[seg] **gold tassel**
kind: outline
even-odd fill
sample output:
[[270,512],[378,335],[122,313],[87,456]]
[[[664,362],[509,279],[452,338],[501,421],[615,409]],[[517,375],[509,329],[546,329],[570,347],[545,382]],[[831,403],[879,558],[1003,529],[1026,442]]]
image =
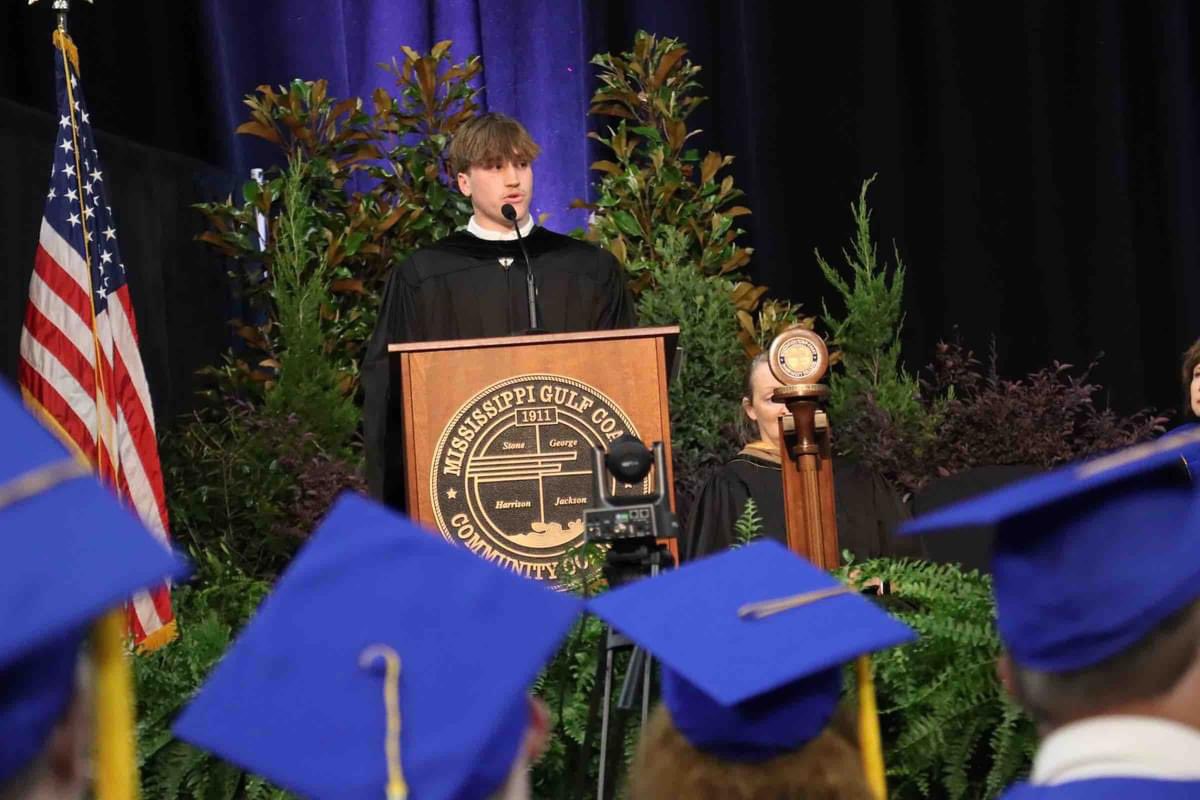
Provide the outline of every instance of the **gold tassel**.
[[863,767],[869,788],[877,800],[886,800],[887,795],[885,770],[880,729],[870,656],[864,655],[856,658],[856,666],[859,700],[858,728]]
[[106,613],[95,623],[92,641],[95,676],[95,776],[94,797],[98,800],[137,800],[139,793],[134,726],[134,706],[132,672],[125,648],[125,611],[119,607]]
[[838,585],[779,598],[751,603],[742,605],[738,610],[738,617],[744,619],[757,620],[766,618],[782,612],[811,604],[818,601],[855,592],[854,588],[847,585]]
[[386,800],[407,800],[409,794],[402,768],[400,752],[401,716],[399,705],[399,681],[401,669],[401,660],[396,650],[388,645],[374,644],[362,651],[359,662],[361,667],[366,668],[377,659],[382,658],[386,666],[383,690],[386,717],[385,754],[388,772],[388,781],[386,789]]

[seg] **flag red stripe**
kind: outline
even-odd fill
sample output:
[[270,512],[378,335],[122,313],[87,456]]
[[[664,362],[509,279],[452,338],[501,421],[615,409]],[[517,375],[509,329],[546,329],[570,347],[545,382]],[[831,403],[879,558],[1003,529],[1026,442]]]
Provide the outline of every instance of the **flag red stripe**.
[[40,243],[35,254],[35,271],[69,309],[73,311],[87,327],[91,328],[92,307],[88,293],[50,254]]
[[96,448],[91,432],[54,386],[47,382],[26,360],[20,359],[18,367],[18,381],[59,424],[88,459],[94,463],[96,455]]
[[135,642],[141,642],[146,638],[147,632],[144,628],[139,618],[133,603],[126,603],[126,617],[131,635]]
[[89,396],[95,396],[94,372],[92,366],[78,350],[69,337],[51,321],[44,316],[34,304],[28,303],[26,309],[26,316],[24,326],[31,336],[57,357],[59,361],[79,384],[83,391]]
[[142,407],[141,402],[124,368],[123,361],[118,351],[115,355],[117,360],[114,392],[117,396],[136,455],[151,491],[163,531],[169,531],[162,473],[157,451],[156,434]]
[[152,406],[149,405],[149,392],[141,362],[126,361],[126,355],[136,359],[138,355],[136,344],[136,321],[126,286],[122,286],[110,299],[109,319],[113,337],[115,395],[123,410],[125,421],[141,467],[153,498],[153,502],[164,532],[170,530],[162,474],[157,448]]
[[169,588],[163,584],[149,591],[161,621],[165,624],[174,619]]

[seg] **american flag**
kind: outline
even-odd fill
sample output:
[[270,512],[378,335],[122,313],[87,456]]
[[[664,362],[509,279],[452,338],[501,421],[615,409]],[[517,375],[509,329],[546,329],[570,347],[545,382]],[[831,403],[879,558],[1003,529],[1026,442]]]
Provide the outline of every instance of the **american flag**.
[[[80,82],[74,46],[64,34],[55,34],[58,119],[55,153],[20,344],[19,381],[25,401],[74,446],[137,512],[143,522],[166,543],[168,520],[151,399],[139,351],[135,318],[112,215],[106,199],[105,180]],[[174,638],[175,628],[168,586],[140,593],[128,603],[129,629],[137,646],[150,650]]]

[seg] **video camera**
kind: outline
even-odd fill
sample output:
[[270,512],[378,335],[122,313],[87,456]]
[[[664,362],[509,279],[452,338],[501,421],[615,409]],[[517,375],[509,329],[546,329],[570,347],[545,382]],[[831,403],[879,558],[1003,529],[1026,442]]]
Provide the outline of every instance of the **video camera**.
[[[658,540],[678,538],[678,524],[668,504],[664,450],[661,442],[654,443],[652,452],[636,437],[626,434],[613,442],[606,453],[601,447],[594,447],[594,494],[598,506],[584,511],[585,540],[607,545],[602,571],[611,587],[616,587],[637,578],[657,574],[661,569],[675,566],[671,554]],[[653,465],[655,469],[656,489],[650,494],[617,495],[607,490],[609,476],[627,486],[643,482]]]
[[[584,511],[585,536],[588,541],[604,543],[623,549],[630,544],[641,543],[652,544],[661,539],[678,537],[678,524],[667,502],[665,458],[661,441],[653,443],[653,455],[637,437],[627,434],[613,441],[607,452],[599,446],[594,448],[594,493],[598,506]],[[609,475],[625,485],[637,484],[646,479],[652,464],[655,468],[656,488],[652,494],[616,495],[607,491]]]

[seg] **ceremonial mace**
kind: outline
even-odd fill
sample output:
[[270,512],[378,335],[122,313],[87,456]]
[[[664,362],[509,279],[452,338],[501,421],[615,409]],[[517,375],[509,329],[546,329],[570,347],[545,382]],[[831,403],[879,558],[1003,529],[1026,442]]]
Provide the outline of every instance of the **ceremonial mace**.
[[[780,418],[780,449],[788,548],[824,570],[836,569],[840,561],[834,499],[831,433],[828,418],[823,406],[829,395],[829,388],[821,382],[829,366],[828,349],[820,336],[806,329],[792,328],[777,336],[768,350],[768,361],[772,374],[783,385],[774,391],[772,401],[786,405],[789,413]],[[883,800],[887,797],[885,771],[871,663],[868,656],[861,656],[855,660],[859,699],[858,728],[864,773],[873,797]]]
[[769,347],[768,362],[772,374],[783,385],[774,391],[772,401],[786,405],[789,413],[779,419],[781,459],[788,548],[820,568],[830,570],[839,565],[838,537],[835,514],[830,426],[823,406],[830,391],[821,381],[827,371],[829,359],[828,350],[822,338],[808,329],[792,328],[778,335]]

